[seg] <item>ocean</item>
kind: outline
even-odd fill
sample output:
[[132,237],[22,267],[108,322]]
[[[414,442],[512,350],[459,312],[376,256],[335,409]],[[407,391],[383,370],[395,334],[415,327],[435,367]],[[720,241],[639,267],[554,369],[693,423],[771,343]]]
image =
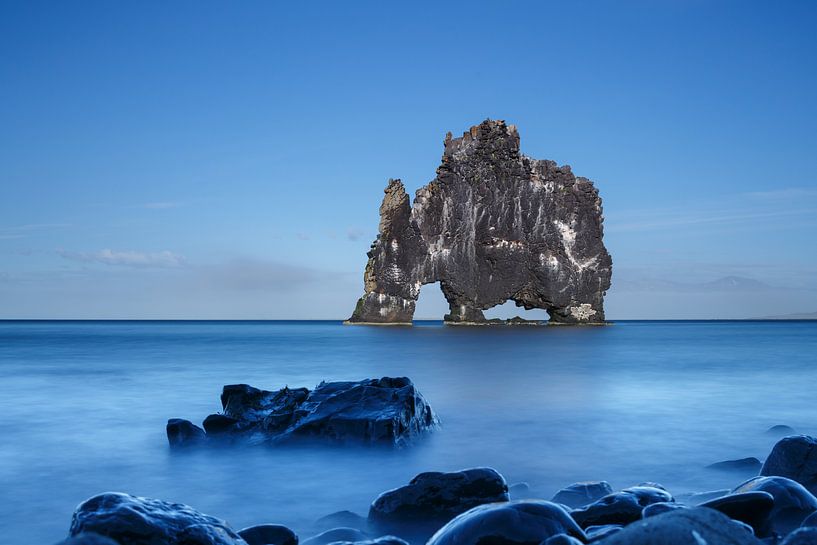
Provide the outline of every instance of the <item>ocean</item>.
[[[316,518],[345,508],[365,515],[372,500],[382,491],[405,484],[418,472],[484,466],[496,468],[511,483],[528,482],[535,497],[549,498],[558,488],[579,480],[605,479],[616,489],[646,481],[660,482],[676,495],[735,486],[746,476],[705,468],[713,462],[752,456],[763,459],[777,439],[765,430],[782,423],[802,433],[817,434],[817,322],[760,321],[746,322],[617,322],[607,327],[446,327],[438,322],[421,322],[410,328],[345,326],[338,322],[0,321],[0,523],[2,544],[55,543],[66,536],[75,505],[103,491],[117,491],[181,502],[230,522],[237,529],[258,523],[285,523],[307,538]],[[229,448],[171,452],[164,429],[168,417],[183,417],[200,424],[204,417],[220,410],[219,397],[223,384],[246,383],[263,388],[314,386],[322,380],[354,380],[385,376],[410,376],[440,417],[442,428],[410,448],[401,450],[352,447]]]

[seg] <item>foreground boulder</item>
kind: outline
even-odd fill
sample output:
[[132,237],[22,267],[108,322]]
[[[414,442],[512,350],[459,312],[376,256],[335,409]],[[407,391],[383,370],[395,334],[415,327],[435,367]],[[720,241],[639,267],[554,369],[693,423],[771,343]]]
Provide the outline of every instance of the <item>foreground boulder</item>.
[[369,536],[358,529],[345,527],[340,527],[327,530],[309,538],[303,541],[301,545],[326,545],[332,543],[342,542],[346,543],[355,542],[362,542],[368,540]]
[[482,311],[511,300],[525,309],[546,309],[553,323],[604,323],[603,297],[611,282],[612,260],[603,243],[603,216],[600,195],[589,179],[575,176],[569,166],[559,166],[554,161],[530,159],[521,153],[519,135],[515,127],[498,120],[486,120],[458,138],[446,135],[442,160],[434,180],[417,191],[413,204],[400,180],[389,180],[380,209],[379,234],[370,249],[364,275],[364,292],[348,322],[353,323],[411,323],[422,285],[439,282],[450,309],[444,320],[448,323],[488,324]]
[[381,444],[403,446],[437,426],[438,420],[431,408],[409,378],[385,378],[354,382],[323,382],[311,391],[305,388],[291,389],[286,387],[277,391],[261,390],[245,384],[224,386],[221,398],[223,413],[208,416],[204,422],[204,431],[185,420],[171,419],[167,426],[168,439],[172,447],[181,447],[200,443],[205,440],[231,441],[240,440],[252,443],[280,443],[310,440],[335,443]]
[[610,494],[583,508],[572,511],[571,515],[581,528],[613,524],[626,525],[642,518],[642,512],[645,506],[655,503],[675,502],[672,495],[664,489],[651,486],[635,486]]
[[245,528],[237,532],[240,537],[246,541],[248,545],[298,545],[299,540],[297,535],[290,529],[286,526],[274,524],[263,524]]
[[540,500],[522,500],[518,501],[478,506],[456,517],[433,535],[426,545],[537,545],[551,537],[561,534],[575,538],[582,542],[586,542],[586,537],[582,529],[573,521],[564,508],[554,503]]
[[123,545],[246,545],[245,541],[224,521],[201,513],[186,505],[139,497],[118,493],[105,493],[93,497],[80,504],[74,512],[69,532],[71,537],[90,532],[111,538]]
[[608,482],[604,481],[585,481],[574,483],[560,490],[553,496],[552,501],[573,508],[583,507],[614,492]]
[[786,535],[799,526],[811,514],[817,511],[817,498],[797,482],[783,477],[761,477],[748,480],[737,487],[732,493],[742,493],[760,491],[770,494],[774,499],[774,505],[768,516],[767,525],[759,535],[766,535],[771,534]]
[[84,532],[73,537],[68,538],[57,545],[121,545],[110,538],[91,532]]
[[421,473],[412,479],[408,485],[384,492],[375,499],[370,508],[368,518],[371,526],[380,530],[412,534],[412,537],[424,534],[430,535],[444,524],[456,516],[476,506],[488,503],[509,501],[508,485],[503,477],[492,468],[475,468],[451,473],[433,472]]
[[817,528],[813,527],[804,527],[796,530],[789,534],[781,543],[781,545],[813,545],[817,544]]
[[757,490],[734,494],[710,500],[702,504],[701,507],[707,507],[719,511],[733,519],[748,524],[756,535],[763,537],[767,530],[770,515],[775,505],[774,497],[767,492]]
[[599,542],[604,545],[758,545],[762,543],[741,523],[735,522],[725,515],[712,509],[697,507],[696,508],[675,510],[632,523],[616,533]]
[[787,436],[778,441],[767,458],[760,472],[761,476],[782,476],[797,481],[813,494],[817,494],[817,438],[805,435]]

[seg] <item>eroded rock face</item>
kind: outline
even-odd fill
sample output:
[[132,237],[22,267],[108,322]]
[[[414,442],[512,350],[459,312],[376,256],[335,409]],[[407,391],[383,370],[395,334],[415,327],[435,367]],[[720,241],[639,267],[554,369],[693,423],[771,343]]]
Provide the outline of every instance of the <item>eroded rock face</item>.
[[485,322],[483,311],[509,300],[527,309],[546,309],[554,323],[598,323],[604,321],[603,297],[610,285],[612,259],[603,244],[602,207],[597,191],[588,179],[574,176],[569,166],[559,166],[552,161],[531,159],[521,154],[516,127],[488,119],[459,138],[446,137],[443,157],[435,179],[417,191],[412,205],[400,180],[389,180],[381,208],[379,234],[371,248],[364,276],[365,294],[360,298],[349,323],[410,323],[422,285],[439,281],[450,308],[445,321],[454,323]]
[[168,440],[173,448],[200,444],[206,441],[243,441],[251,443],[283,443],[308,440],[337,443],[389,444],[402,447],[437,426],[438,420],[430,406],[408,377],[384,377],[356,382],[323,382],[311,391],[305,388],[285,388],[275,391],[266,391],[244,384],[224,386],[221,398],[223,413],[210,415],[203,422],[204,431],[187,421],[172,418],[167,425]]

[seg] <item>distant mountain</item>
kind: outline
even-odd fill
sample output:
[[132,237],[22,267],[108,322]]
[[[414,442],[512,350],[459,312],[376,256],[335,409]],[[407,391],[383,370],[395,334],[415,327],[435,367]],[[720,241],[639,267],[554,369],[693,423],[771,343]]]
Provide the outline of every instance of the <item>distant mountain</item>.
[[783,315],[762,317],[755,319],[778,320],[817,320],[817,312],[810,313],[799,313]]

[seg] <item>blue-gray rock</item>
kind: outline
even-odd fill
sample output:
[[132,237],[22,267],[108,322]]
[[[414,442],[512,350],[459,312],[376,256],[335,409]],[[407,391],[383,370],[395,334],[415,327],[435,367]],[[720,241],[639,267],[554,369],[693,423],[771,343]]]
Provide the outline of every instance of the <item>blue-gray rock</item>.
[[766,434],[775,436],[780,437],[791,435],[795,435],[796,431],[791,427],[787,425],[775,425],[767,429]]
[[174,448],[180,448],[198,445],[202,443],[205,439],[205,431],[188,420],[182,419],[174,418],[168,420],[166,427],[166,433],[170,446]]
[[119,543],[108,537],[92,532],[84,532],[73,537],[68,538],[60,542],[58,545],[120,545]]
[[201,513],[186,505],[117,493],[106,493],[92,497],[78,506],[73,515],[69,533],[72,537],[87,532],[93,532],[113,539],[123,545],[246,545],[245,541],[224,521]]
[[301,545],[325,545],[336,542],[354,542],[367,541],[370,537],[356,528],[340,527],[328,530],[302,541]]
[[498,472],[490,468],[474,468],[450,473],[434,472],[422,473],[413,478],[408,485],[384,492],[377,497],[371,505],[368,516],[369,524],[382,531],[393,532],[403,535],[410,534],[415,539],[423,534],[427,537],[454,517],[478,505],[496,502],[506,502],[510,500],[506,481]]
[[675,510],[634,522],[599,543],[605,545],[761,545],[760,541],[748,531],[743,524],[732,520],[724,514],[709,508],[695,507],[695,508]]
[[486,323],[483,311],[512,299],[518,307],[546,309],[554,323],[604,323],[603,297],[610,284],[612,260],[603,243],[602,208],[598,192],[588,179],[574,176],[569,166],[559,166],[553,161],[529,159],[520,152],[519,134],[514,126],[498,120],[487,120],[457,138],[446,136],[442,161],[434,180],[417,191],[413,206],[400,180],[389,180],[380,209],[379,234],[370,249],[364,275],[364,292],[348,322],[353,323],[411,323],[422,285],[439,282],[450,309],[444,320],[448,323]]
[[574,483],[560,490],[553,496],[552,501],[574,508],[583,507],[599,499],[612,493],[613,491],[609,483],[605,481],[586,481]]
[[223,413],[209,415],[203,423],[207,438],[234,441],[243,440],[248,443],[270,443],[277,444],[304,441],[405,446],[421,435],[437,427],[438,420],[431,408],[409,379],[384,377],[356,382],[323,382],[313,390],[284,388],[277,391],[266,391],[242,384],[225,386],[221,397]]
[[805,518],[801,524],[801,526],[806,527],[817,527],[817,512],[815,512]]
[[796,530],[789,534],[779,545],[813,545],[817,544],[817,527],[804,527]]
[[761,469],[762,465],[761,461],[753,457],[751,457],[733,460],[728,460],[711,464],[705,467],[709,469],[724,471],[743,472],[755,474]]
[[687,504],[695,506],[710,500],[727,495],[731,494],[731,489],[721,489],[717,490],[681,494],[676,497],[677,500]]
[[642,518],[646,518],[679,509],[684,509],[688,508],[687,506],[679,503],[671,502],[658,502],[645,506],[642,511]]
[[363,530],[367,524],[367,518],[348,510],[342,510],[322,517],[315,522],[314,527],[322,531],[333,528],[342,527],[348,527]]
[[586,538],[584,533],[561,506],[550,502],[538,500],[520,500],[494,504],[480,505],[456,517],[433,535],[426,545],[538,545],[549,538],[558,534],[565,534],[585,542]]
[[409,545],[408,542],[398,537],[390,535],[386,535],[374,539],[362,541],[338,541],[330,543],[329,545]]
[[764,537],[768,529],[770,515],[774,507],[774,497],[766,491],[754,491],[732,494],[705,502],[700,506],[711,508],[721,512],[733,519],[746,523],[753,529],[753,533],[760,537]]
[[531,493],[530,486],[525,482],[520,482],[508,485],[508,491],[512,499],[529,499]]
[[637,486],[628,488],[606,496],[583,508],[572,511],[571,515],[582,528],[593,526],[613,524],[626,525],[634,521],[641,519],[643,508],[650,504],[662,502],[673,502],[674,500],[670,493],[665,490],[653,487]]
[[588,540],[588,542],[596,542],[604,539],[620,531],[623,527],[622,525],[612,524],[607,525],[591,526],[584,529]]
[[768,517],[768,525],[760,534],[765,535],[773,532],[784,536],[801,525],[805,518],[817,510],[817,498],[797,482],[786,478],[777,476],[765,477],[759,476],[746,481],[734,489],[733,493],[740,493],[756,491],[766,492],[772,495],[774,499],[774,506]]
[[817,494],[817,438],[804,435],[796,435],[782,438],[774,446],[762,467],[759,475],[768,476],[782,476],[797,481],[813,494]]
[[583,545],[582,541],[574,537],[570,536],[566,534],[558,534],[545,540],[541,545]]
[[263,524],[245,528],[237,532],[240,537],[246,541],[248,545],[298,545],[298,537],[292,530],[285,526],[276,524]]

